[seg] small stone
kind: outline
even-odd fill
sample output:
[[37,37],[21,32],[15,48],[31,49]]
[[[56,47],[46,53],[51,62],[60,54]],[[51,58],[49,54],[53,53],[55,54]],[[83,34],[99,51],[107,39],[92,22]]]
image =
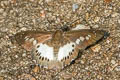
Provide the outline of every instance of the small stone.
[[0,76],[0,80],[4,80],[4,77]]
[[110,43],[110,40],[105,41],[108,43]]
[[28,28],[24,27],[20,29],[22,31],[26,31],[27,29]]
[[118,66],[116,66],[115,69],[116,71],[120,71],[120,65]]
[[52,1],[53,0],[46,0],[44,1],[48,3]]
[[86,13],[86,19],[85,17],[86,21],[88,21],[89,17],[89,13]]
[[99,52],[101,48],[101,45],[98,44],[92,47],[91,48],[93,52]]
[[40,14],[41,17],[44,18],[45,18],[46,15],[44,10],[42,10]]
[[120,23],[120,18],[118,21],[119,25]]
[[23,74],[17,77],[21,80],[36,80],[32,75],[23,73]]
[[23,53],[22,56],[25,57],[26,55],[26,53]]
[[79,5],[78,7],[78,4],[74,4],[72,5],[72,9],[75,13],[76,9],[78,9]]
[[107,3],[113,2],[112,1],[112,0],[103,0]]
[[114,13],[110,16],[115,17],[119,16],[119,13]]
[[15,58],[18,58],[18,55],[15,55]]
[[91,28],[84,25],[80,24],[77,24],[79,25],[75,25],[77,26],[71,30],[76,30],[85,29],[89,29]]
[[119,43],[118,48],[120,48],[120,44]]
[[94,22],[98,22],[100,19],[100,17],[95,17]]
[[99,26],[98,25],[94,25],[93,28],[99,28]]
[[114,64],[116,63],[115,60],[111,60],[111,63]]
[[3,13],[4,9],[1,8],[0,11],[0,13]]
[[34,2],[34,0],[29,0],[32,2]]
[[86,63],[82,60],[80,61],[82,65],[83,64]]
[[87,70],[90,68],[88,66],[84,68]]
[[72,77],[73,77],[72,73],[69,73],[63,72],[62,71],[61,76],[63,79],[64,80],[68,80]]

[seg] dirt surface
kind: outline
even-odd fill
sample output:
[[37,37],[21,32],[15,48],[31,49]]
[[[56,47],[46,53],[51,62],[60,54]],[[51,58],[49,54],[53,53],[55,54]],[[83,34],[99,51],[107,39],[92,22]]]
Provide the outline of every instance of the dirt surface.
[[[0,80],[120,80],[120,0],[0,0]],[[31,55],[31,52],[28,52],[22,48],[13,44],[12,44],[11,40],[12,36],[18,32],[22,31],[31,30],[54,30],[62,28],[67,26],[72,27],[70,24],[77,20],[79,20],[79,24],[80,24],[87,27],[98,29],[105,30],[110,33],[110,36],[103,40],[99,43],[91,48],[90,48],[83,52],[81,58],[77,59],[74,64],[71,65],[60,72],[59,73],[54,71],[48,70],[42,68],[38,69],[39,68],[34,66],[34,62]]]

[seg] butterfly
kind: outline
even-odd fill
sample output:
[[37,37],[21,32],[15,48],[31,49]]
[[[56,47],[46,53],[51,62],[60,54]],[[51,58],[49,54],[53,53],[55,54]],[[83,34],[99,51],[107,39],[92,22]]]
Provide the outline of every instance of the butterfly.
[[15,37],[16,42],[22,46],[22,47],[28,51],[33,51],[32,53],[33,57],[37,62],[39,64],[44,67],[48,69],[63,69],[65,66],[70,65],[71,62],[76,59],[79,54],[80,49],[81,50],[84,50],[89,46],[94,44],[101,39],[106,36],[106,31],[101,30],[87,29],[82,29],[78,30],[74,30],[68,31],[65,32],[61,30],[51,31],[36,31],[32,30],[19,32],[20,33],[15,34],[14,39]]

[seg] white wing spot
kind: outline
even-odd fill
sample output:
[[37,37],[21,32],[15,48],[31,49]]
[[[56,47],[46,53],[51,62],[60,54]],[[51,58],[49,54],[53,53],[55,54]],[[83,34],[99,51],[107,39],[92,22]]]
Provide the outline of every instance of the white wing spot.
[[68,43],[62,47],[60,47],[58,54],[58,59],[59,61],[68,56],[69,56],[69,53],[73,51],[72,50],[75,48],[71,46],[76,44],[74,43]]
[[79,44],[80,43],[80,39],[77,39],[76,42],[76,44]]
[[33,45],[36,45],[37,44],[37,40],[34,40],[33,43]]
[[[49,47],[48,45],[40,43],[41,44],[36,45],[37,48],[35,49],[37,49],[40,54],[41,52],[41,55],[39,56],[44,57],[50,60],[53,60],[54,55],[53,52],[53,47]],[[38,47],[38,45],[39,45],[39,46]]]
[[80,37],[80,40],[83,41],[84,41],[85,38],[84,37]]
[[29,39],[29,41],[31,42],[35,39],[33,38]]
[[88,35],[88,37],[91,37],[91,35]]
[[86,36],[86,40],[89,40],[89,38],[90,37]]
[[25,41],[29,40],[28,36],[27,36],[23,39],[25,39]]

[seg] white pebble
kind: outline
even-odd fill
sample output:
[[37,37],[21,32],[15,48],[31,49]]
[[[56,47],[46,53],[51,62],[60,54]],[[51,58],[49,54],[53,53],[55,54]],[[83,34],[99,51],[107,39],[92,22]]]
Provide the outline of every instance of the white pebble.
[[23,53],[22,56],[25,57],[26,55],[26,53]]
[[78,4],[74,4],[72,5],[72,9],[75,13],[76,9],[78,9],[79,5],[78,7]]
[[15,58],[18,58],[18,55],[15,55]]
[[111,60],[111,63],[114,64],[116,63],[115,60]]

